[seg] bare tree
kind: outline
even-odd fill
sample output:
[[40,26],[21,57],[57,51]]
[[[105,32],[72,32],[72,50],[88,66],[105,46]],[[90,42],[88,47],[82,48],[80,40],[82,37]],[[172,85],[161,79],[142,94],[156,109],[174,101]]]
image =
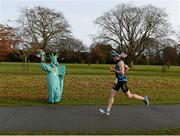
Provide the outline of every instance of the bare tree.
[[178,52],[180,55],[180,26],[179,24],[178,29],[176,33],[176,36],[178,40],[178,42],[177,40],[178,44],[176,46]]
[[49,46],[51,46],[50,43],[55,40],[59,38],[61,38],[68,37],[70,33],[70,27],[68,23],[61,12],[57,12],[51,9],[42,7],[39,7],[41,6],[30,9],[29,8],[23,9],[21,11],[21,15],[18,20],[19,25],[18,29],[19,33],[21,36],[23,41],[27,44],[31,45],[31,43],[35,43],[36,47],[39,48],[45,49]]
[[161,42],[160,40],[159,51],[162,58],[162,67],[161,71],[164,72],[166,72],[167,68],[169,68],[171,63],[172,63],[173,59],[176,58],[177,54],[177,50],[176,45],[177,47],[177,42],[175,40],[168,38],[167,39],[163,39]]
[[73,38],[74,37],[67,37],[69,38],[60,39],[62,38],[57,39],[57,40],[52,42],[51,44],[52,45],[48,47],[48,50],[50,50],[54,52],[60,52],[66,50],[76,52],[80,52],[85,50],[85,46],[81,40]]
[[99,25],[100,33],[96,36],[96,40],[99,41],[107,42],[113,45],[118,48],[119,51],[124,51],[125,49],[128,53],[128,63],[131,64],[135,58],[139,56],[146,48],[146,44],[149,39],[159,39],[163,37],[166,37],[170,31],[169,30],[169,25],[167,22],[167,16],[166,12],[162,9],[154,7],[150,5],[141,8],[127,4],[122,4],[124,5],[119,5],[115,8],[110,11],[106,12],[101,16],[96,19],[95,24]]
[[70,34],[70,27],[68,23],[61,12],[57,12],[52,9],[42,7],[38,6],[40,7],[35,7],[30,9],[26,8],[21,10],[21,15],[18,20],[19,27],[17,29],[18,35],[20,35],[21,39],[21,43],[18,47],[19,52],[22,57],[24,57],[24,61],[26,65],[27,64],[27,60],[30,54],[37,50],[36,49],[40,48],[44,50],[47,50],[49,46],[50,47],[52,42],[57,40],[61,38],[62,39],[68,37]]
[[74,52],[83,52],[87,49],[86,48],[82,41],[78,39],[74,39],[76,38],[72,39],[71,47]]
[[24,66],[25,70],[29,70],[28,67],[28,59],[31,54],[36,50],[34,49],[38,49],[37,48],[34,43],[27,43],[23,41],[19,42],[19,44],[14,46],[14,55],[17,56],[22,60],[23,60],[24,64],[23,62],[23,68]]

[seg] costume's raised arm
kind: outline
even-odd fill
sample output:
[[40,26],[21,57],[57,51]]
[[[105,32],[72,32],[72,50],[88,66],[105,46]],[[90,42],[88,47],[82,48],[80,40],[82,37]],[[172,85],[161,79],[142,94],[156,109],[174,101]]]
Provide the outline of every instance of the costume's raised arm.
[[51,70],[50,66],[49,65],[45,63],[46,59],[46,55],[44,51],[42,49],[38,49],[38,53],[37,56],[42,59],[41,60],[40,66],[41,64],[41,69],[44,71],[50,72]]
[[43,62],[41,62],[40,65],[41,65],[41,69],[44,71],[50,72],[51,71],[51,67],[47,64]]

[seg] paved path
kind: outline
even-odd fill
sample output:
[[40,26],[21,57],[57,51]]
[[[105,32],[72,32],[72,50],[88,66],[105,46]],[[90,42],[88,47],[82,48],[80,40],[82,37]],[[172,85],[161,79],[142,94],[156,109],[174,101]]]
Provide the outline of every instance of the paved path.
[[167,128],[180,127],[180,105],[151,105],[149,108],[143,105],[137,106],[125,106],[120,105],[118,106],[114,105],[111,112],[111,116],[107,116],[100,113],[98,109],[103,106],[69,106],[51,105],[49,106],[23,107],[0,107],[0,131],[50,131],[85,131],[98,130],[127,129],[146,129]]

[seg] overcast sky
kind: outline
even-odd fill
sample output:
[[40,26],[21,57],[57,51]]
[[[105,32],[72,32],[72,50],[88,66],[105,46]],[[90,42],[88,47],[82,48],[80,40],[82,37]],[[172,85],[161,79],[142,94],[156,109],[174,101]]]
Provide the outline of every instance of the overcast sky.
[[[42,6],[54,9],[57,11],[61,11],[64,15],[68,22],[71,26],[72,28],[72,32],[75,38],[82,40],[85,45],[89,46],[92,42],[91,37],[90,39],[90,34],[95,34],[97,29],[94,23],[95,19],[100,16],[106,11],[108,11],[115,7],[118,4],[126,3],[130,3],[135,5],[138,6],[142,6],[150,4],[157,7],[164,8],[167,13],[168,13],[169,17],[169,21],[172,25],[173,29],[178,30],[180,30],[180,0],[0,0],[0,23],[3,24],[7,24],[14,25],[15,20],[17,20],[20,14],[20,8],[28,7],[31,8],[37,6]],[[8,21],[11,20],[11,22]]]

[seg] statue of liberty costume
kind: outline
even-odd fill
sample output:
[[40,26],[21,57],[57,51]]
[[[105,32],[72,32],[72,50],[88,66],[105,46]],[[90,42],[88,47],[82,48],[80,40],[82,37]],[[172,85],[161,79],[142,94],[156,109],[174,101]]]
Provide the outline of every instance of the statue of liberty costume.
[[64,79],[65,71],[65,66],[61,66],[58,62],[57,60],[58,56],[56,55],[52,55],[54,54],[49,55],[49,60],[50,58],[51,62],[50,64],[46,64],[45,62],[46,58],[45,52],[44,52],[41,50],[40,49],[37,55],[37,56],[41,58],[41,64],[40,62],[41,68],[42,70],[47,72],[48,74],[48,79],[47,77],[48,83],[48,102],[51,103],[56,103],[60,101],[61,99],[62,94],[63,90]]

